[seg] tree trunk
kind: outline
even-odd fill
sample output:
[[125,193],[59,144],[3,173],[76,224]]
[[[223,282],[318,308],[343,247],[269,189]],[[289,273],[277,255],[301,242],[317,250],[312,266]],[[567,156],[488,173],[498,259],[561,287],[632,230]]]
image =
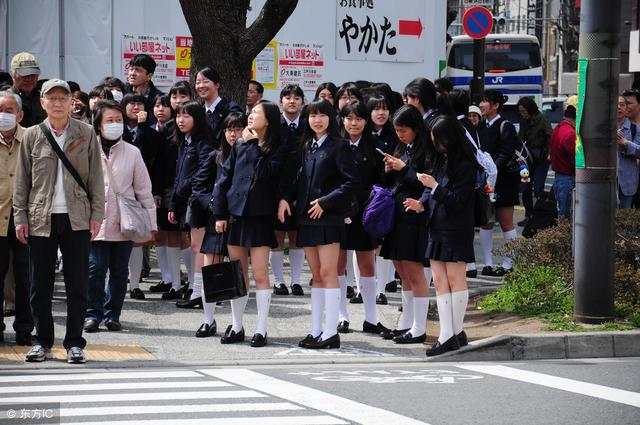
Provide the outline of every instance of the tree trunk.
[[221,94],[243,106],[246,102],[246,94],[251,74],[251,64],[255,57],[277,33],[296,8],[298,0],[267,0],[255,22],[248,29],[245,22],[251,0],[179,0],[193,39],[191,65],[191,80],[195,82],[195,77],[198,70],[208,66],[216,69],[222,78]]

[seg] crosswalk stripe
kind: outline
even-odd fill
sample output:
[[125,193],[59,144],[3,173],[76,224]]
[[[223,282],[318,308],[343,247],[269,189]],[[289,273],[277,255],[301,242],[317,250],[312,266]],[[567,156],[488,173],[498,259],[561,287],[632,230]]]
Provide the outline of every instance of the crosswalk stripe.
[[[385,410],[373,407],[328,393],[261,374],[247,369],[204,369],[198,371],[210,376],[277,397],[320,411],[343,418],[356,423],[366,425],[377,425],[382,423],[412,425],[428,425],[423,422]],[[259,424],[264,425],[261,419]]]
[[[269,417],[236,417],[214,418],[192,419],[141,420],[115,421],[109,421],[109,425],[151,425],[160,424],[183,425],[254,425],[258,423],[261,425],[342,425],[347,423],[340,419],[329,416],[315,415],[317,416],[291,416]],[[96,422],[87,422],[75,423],[74,421],[73,425],[96,425]]]
[[14,375],[4,376],[0,377],[0,383],[25,382],[64,381],[77,380],[93,380],[126,379],[141,379],[164,378],[200,378],[203,376],[193,371],[159,371],[157,372],[121,372],[99,373],[58,374],[50,374]]
[[[189,388],[212,388],[229,387],[234,385],[220,381],[173,381],[171,382],[132,382],[112,383],[90,384],[82,384],[81,391],[89,391],[100,390],[104,391],[113,390],[128,390],[147,389],[180,388],[184,389]],[[0,401],[3,394],[50,392],[77,391],[78,387],[77,382],[64,385],[32,386],[19,386],[0,388]]]
[[[207,399],[262,398],[267,397],[266,395],[250,390],[235,390],[233,391],[190,391],[149,393],[129,394],[95,394],[43,396],[35,396],[31,395],[19,397],[10,397],[2,398],[1,402],[6,404],[13,403],[77,403],[100,402],[125,401],[150,401]],[[80,385],[77,390],[83,390]]]
[[188,414],[200,412],[234,412],[267,411],[285,411],[304,410],[304,408],[287,402],[274,402],[270,403],[236,403],[214,404],[170,405],[172,406],[146,406],[132,405],[112,407],[69,408],[60,408],[60,418],[84,416],[117,415],[151,414],[174,413],[178,411],[182,414]]

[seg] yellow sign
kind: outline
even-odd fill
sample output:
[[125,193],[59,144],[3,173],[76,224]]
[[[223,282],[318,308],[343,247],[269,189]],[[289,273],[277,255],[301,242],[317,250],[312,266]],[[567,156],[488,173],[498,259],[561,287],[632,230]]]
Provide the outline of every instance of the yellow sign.
[[261,83],[266,89],[277,89],[278,85],[277,75],[278,63],[278,41],[271,40],[252,62],[252,70],[251,74],[253,79]]

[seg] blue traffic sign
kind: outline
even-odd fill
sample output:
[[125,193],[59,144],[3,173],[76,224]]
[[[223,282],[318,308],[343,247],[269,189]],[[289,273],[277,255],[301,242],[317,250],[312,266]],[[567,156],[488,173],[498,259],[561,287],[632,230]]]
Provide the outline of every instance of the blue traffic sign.
[[475,39],[480,39],[485,37],[491,32],[493,24],[493,16],[485,7],[473,7],[466,11],[463,17],[463,27],[466,34]]

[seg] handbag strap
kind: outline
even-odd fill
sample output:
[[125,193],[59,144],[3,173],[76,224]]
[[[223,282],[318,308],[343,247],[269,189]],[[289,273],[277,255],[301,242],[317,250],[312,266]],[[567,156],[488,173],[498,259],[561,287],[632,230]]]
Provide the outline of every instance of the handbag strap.
[[107,160],[103,157],[103,166],[106,170],[110,186],[116,195],[120,195],[120,193],[113,177],[111,168]]
[[76,170],[70,162],[65,154],[62,150],[59,145],[56,141],[48,128],[45,123],[40,123],[39,127],[46,137],[51,146],[67,170],[72,176],[79,186],[84,190],[88,197],[91,201],[91,196],[84,182],[81,178]]

